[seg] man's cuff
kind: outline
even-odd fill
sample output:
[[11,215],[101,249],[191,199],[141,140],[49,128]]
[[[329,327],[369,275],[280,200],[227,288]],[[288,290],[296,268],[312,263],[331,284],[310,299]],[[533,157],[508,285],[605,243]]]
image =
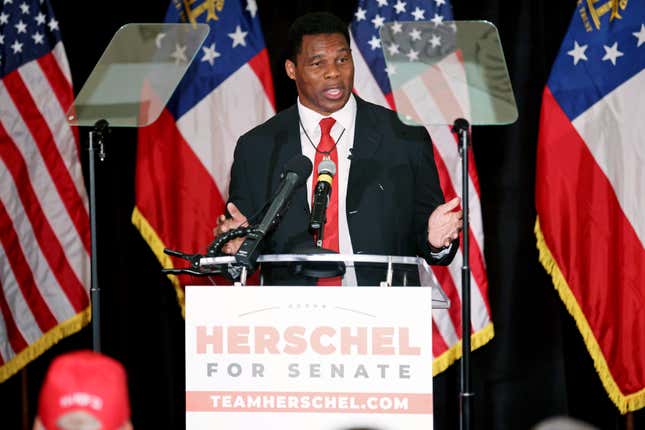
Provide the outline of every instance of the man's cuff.
[[439,259],[449,254],[452,248],[453,244],[453,242],[450,243],[447,247],[437,248],[433,247],[428,241],[427,244],[430,250],[430,255],[434,258]]

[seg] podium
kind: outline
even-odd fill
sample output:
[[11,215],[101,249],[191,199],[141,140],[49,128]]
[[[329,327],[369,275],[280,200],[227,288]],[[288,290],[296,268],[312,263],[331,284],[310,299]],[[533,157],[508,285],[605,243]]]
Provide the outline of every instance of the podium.
[[[415,257],[368,255],[310,254],[260,255],[261,285],[253,286],[240,282],[235,286],[187,286],[186,292],[186,429],[191,430],[211,428],[244,429],[250,428],[313,429],[388,428],[431,429],[433,425],[432,368],[432,310],[449,308],[449,300],[435,281],[425,260]],[[372,279],[382,279],[377,285],[345,285],[341,288],[306,285],[267,285],[273,271],[293,273],[294,279],[310,282],[311,278],[302,274],[341,263],[345,266],[345,284],[348,278],[366,271]],[[235,257],[200,258],[201,270],[222,270],[235,263]]]

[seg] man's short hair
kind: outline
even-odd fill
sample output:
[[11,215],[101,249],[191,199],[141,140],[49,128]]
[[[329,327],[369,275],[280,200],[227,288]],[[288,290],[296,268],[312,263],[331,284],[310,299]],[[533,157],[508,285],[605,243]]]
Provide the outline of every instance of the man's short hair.
[[291,26],[288,33],[289,54],[288,58],[295,63],[297,55],[301,52],[303,36],[307,35],[330,34],[342,34],[346,40],[348,45],[350,44],[348,25],[335,15],[327,12],[315,12],[306,14],[296,19]]

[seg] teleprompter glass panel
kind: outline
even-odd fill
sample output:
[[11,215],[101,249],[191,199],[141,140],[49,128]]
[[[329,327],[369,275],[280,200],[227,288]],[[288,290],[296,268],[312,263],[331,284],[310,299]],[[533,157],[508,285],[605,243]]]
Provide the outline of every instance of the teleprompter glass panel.
[[152,24],[127,24],[120,28],[115,34],[68,112],[68,120],[72,125],[91,126],[101,119],[107,120],[111,126],[124,127],[140,127],[150,124],[157,119],[209,32],[209,26],[205,24],[150,23]]
[[405,123],[413,125],[450,125],[458,118],[464,118],[472,125],[510,124],[517,119],[517,108],[497,29],[493,24],[483,21],[451,21],[440,23],[415,21],[411,22],[387,22],[381,28],[381,40],[393,96],[400,119]]

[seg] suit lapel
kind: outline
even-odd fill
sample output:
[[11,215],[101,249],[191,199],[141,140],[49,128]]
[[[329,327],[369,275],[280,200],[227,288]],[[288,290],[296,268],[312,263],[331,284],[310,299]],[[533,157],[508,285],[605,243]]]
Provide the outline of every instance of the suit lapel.
[[353,147],[351,153],[351,162],[349,174],[346,202],[346,207],[348,212],[356,210],[365,186],[368,182],[370,174],[370,166],[374,167],[371,161],[381,144],[382,136],[379,132],[380,126],[376,121],[368,105],[361,99],[355,96],[357,103],[357,112],[356,117]]
[[[269,165],[274,166],[273,171],[273,176],[270,185],[270,189],[267,195],[271,196],[273,192],[277,189],[280,182],[283,169],[287,162],[297,155],[302,154],[302,149],[300,140],[298,108],[294,105],[288,111],[284,119],[284,125],[274,137],[274,148],[271,155],[272,159]],[[292,211],[297,213],[302,211],[308,218],[309,208],[306,189],[304,186],[295,190],[291,203]]]

